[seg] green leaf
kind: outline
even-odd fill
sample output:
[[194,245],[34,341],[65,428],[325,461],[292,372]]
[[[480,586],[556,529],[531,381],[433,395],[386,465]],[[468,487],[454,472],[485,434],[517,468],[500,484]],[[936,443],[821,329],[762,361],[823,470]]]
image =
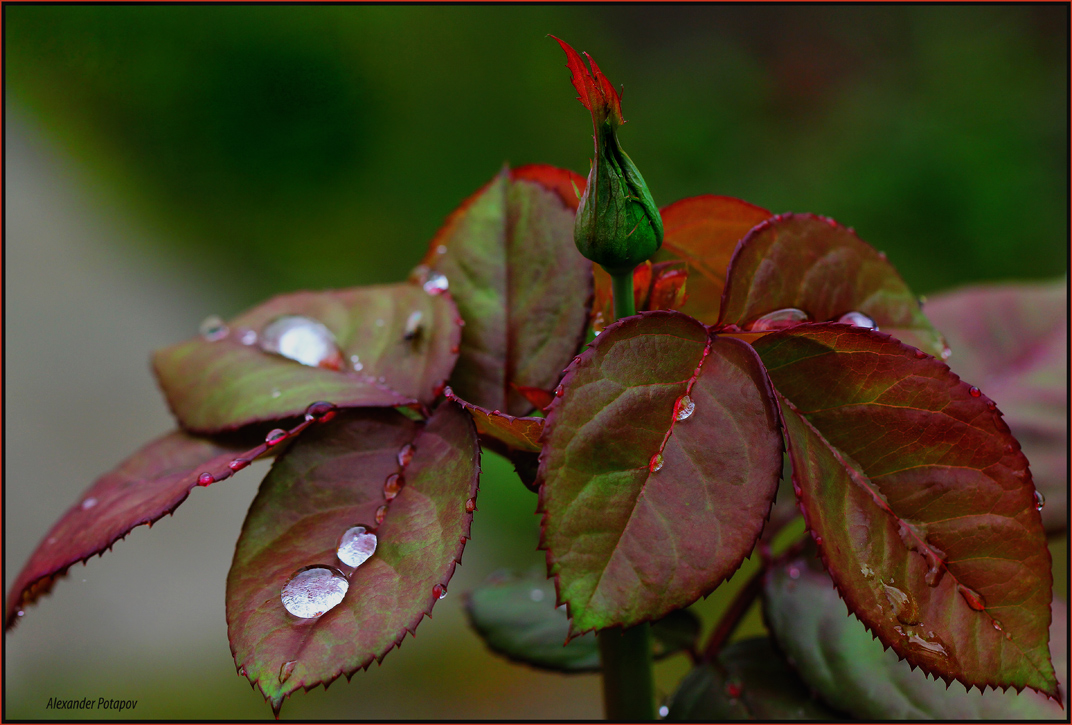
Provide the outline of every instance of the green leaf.
[[1050,558],[1025,458],[990,400],[951,373],[946,365],[884,334],[840,325],[803,325],[754,342],[779,397],[793,465],[795,489],[829,572],[851,611],[901,657],[937,676],[979,686],[1031,688],[1056,695],[1056,686],[1047,643],[1052,582]]
[[573,242],[574,208],[563,201],[563,185],[577,175],[551,167],[524,167],[516,172],[503,171],[452,213],[434,239],[422,264],[415,271],[415,279],[426,284],[442,283],[438,275],[444,276],[464,321],[460,358],[449,383],[458,395],[478,406],[522,416],[534,407],[510,384],[547,389],[554,387],[563,369],[581,345],[586,325],[586,304],[592,289],[590,264],[577,251]]
[[[786,655],[791,658],[803,679],[835,707],[865,719],[898,720],[986,720],[1009,721],[1042,719],[1067,721],[1066,711],[1056,702],[1039,693],[968,689],[958,682],[946,683],[913,667],[875,640],[859,620],[849,614],[827,575],[813,557],[797,559],[770,571],[765,582],[765,619]],[[1066,603],[1054,599],[1050,637],[1053,661],[1058,664],[1062,692],[1067,681],[1068,624]]]
[[780,475],[782,443],[774,400],[758,357],[750,346],[730,338],[711,335],[698,321],[678,313],[657,311],[627,318],[607,328],[568,369],[545,426],[540,472],[540,510],[544,514],[541,547],[547,550],[549,574],[557,577],[561,601],[568,603],[572,634],[619,625],[629,627],[691,604],[733,573],[753,547],[770,509]]
[[919,302],[884,255],[859,239],[854,232],[829,219],[809,214],[783,214],[759,224],[742,240],[730,263],[719,324],[736,324],[747,328],[763,315],[789,308],[803,310],[813,322],[834,321],[849,312],[858,312],[872,319],[879,329],[932,355],[942,355],[944,341],[920,310]]
[[[232,429],[254,422],[299,415],[312,401],[327,400],[341,407],[388,406],[404,405],[416,400],[428,404],[438,395],[455,362],[461,333],[457,312],[448,294],[429,294],[413,284],[406,283],[323,292],[302,292],[278,296],[228,322],[226,338],[211,341],[199,337],[156,352],[153,365],[169,405],[185,429],[208,432]],[[255,331],[261,340],[267,323],[286,315],[304,316],[322,324],[333,334],[339,350],[333,359],[337,369],[314,367],[262,351],[258,343],[242,344],[245,331]]]
[[[303,438],[275,463],[252,505],[237,545],[227,585],[228,634],[237,665],[279,713],[283,699],[296,690],[329,683],[381,659],[428,614],[449,582],[469,534],[479,475],[479,450],[471,419],[459,406],[447,400],[424,425],[389,410],[354,411]],[[318,618],[300,619],[290,614],[281,603],[281,589],[297,571],[312,564],[345,568],[335,552],[342,533],[358,523],[375,532],[379,540],[374,555],[349,574],[349,587],[341,603]],[[405,484],[389,504],[382,522],[377,524],[377,510],[386,504],[385,481],[397,473]]]
[[[490,649],[512,660],[547,670],[567,672],[592,672],[600,670],[600,655],[596,635],[589,633],[568,641],[569,621],[563,606],[555,608],[555,589],[552,581],[538,576],[517,577],[501,576],[475,589],[466,599],[466,610],[470,623]],[[652,625],[654,656],[660,658],[693,648],[700,633],[700,621],[686,610],[676,610]]]
[[832,720],[845,718],[814,697],[795,671],[788,666],[767,637],[755,637],[730,644],[720,652],[716,663],[702,662],[685,676],[671,699],[666,720],[691,722],[735,720]]
[[985,391],[995,401],[1029,461],[1035,487],[1045,495],[1046,505],[1041,514],[1047,531],[1055,534],[1068,528],[1068,308],[1067,281],[1062,279],[1043,284],[996,284],[966,288],[934,296],[926,305],[927,315],[945,335],[952,351],[951,366],[959,375]]

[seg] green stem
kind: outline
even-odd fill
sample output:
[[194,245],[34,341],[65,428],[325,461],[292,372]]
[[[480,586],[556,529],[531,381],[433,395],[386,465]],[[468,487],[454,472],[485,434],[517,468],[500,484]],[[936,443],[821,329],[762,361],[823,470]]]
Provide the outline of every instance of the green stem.
[[654,703],[653,661],[651,643],[650,624],[644,623],[625,630],[614,628],[601,631],[598,636],[603,674],[604,711],[606,719],[613,722],[650,721],[655,719]]
[[[650,627],[647,622],[624,630],[616,628],[601,631],[598,636],[603,676],[603,689],[605,717],[612,722],[655,720],[653,662]],[[636,314],[633,290],[633,274],[630,270],[622,275],[612,275],[615,319],[619,319]]]

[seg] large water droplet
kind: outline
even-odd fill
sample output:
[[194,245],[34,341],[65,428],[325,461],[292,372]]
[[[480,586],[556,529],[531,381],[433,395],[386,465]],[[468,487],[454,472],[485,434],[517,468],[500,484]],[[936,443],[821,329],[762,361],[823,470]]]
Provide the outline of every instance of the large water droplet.
[[405,340],[414,340],[421,334],[423,314],[421,311],[413,311],[408,317],[405,324],[403,336]]
[[339,370],[342,363],[342,354],[338,347],[333,333],[320,322],[303,316],[293,315],[286,315],[277,318],[267,324],[261,332],[259,343],[261,349],[265,352],[282,356],[308,366]]
[[1044,494],[1040,491],[1036,490],[1035,489],[1034,496],[1036,503],[1036,509],[1040,511],[1044,508],[1046,501]]
[[284,441],[288,437],[289,433],[285,429],[276,428],[267,433],[265,439],[265,443],[270,447],[276,446]]
[[445,291],[449,288],[449,282],[446,276],[437,272],[431,272],[423,283],[422,286],[425,292],[432,295],[438,295]]
[[404,486],[404,481],[400,475],[396,473],[388,476],[385,482],[384,489],[384,495],[387,501],[393,500],[398,494]]
[[976,611],[981,611],[985,609],[985,601],[981,594],[965,586],[958,584],[957,588],[960,593],[970,608]]
[[318,617],[338,605],[346,594],[349,584],[345,576],[334,567],[315,565],[300,570],[283,586],[281,593],[281,601],[289,613],[301,618],[311,618]]
[[337,407],[332,403],[324,401],[319,401],[313,403],[307,407],[304,417],[306,421],[311,421],[321,423],[325,423],[333,419],[337,412]]
[[664,466],[664,460],[661,453],[657,453],[652,456],[649,462],[649,470],[652,474],[658,472]]
[[202,338],[208,341],[217,341],[225,338],[229,333],[228,327],[220,317],[215,315],[210,315],[201,322],[199,328],[199,332]]
[[350,567],[358,567],[371,557],[375,552],[378,541],[376,534],[368,531],[365,526],[355,525],[344,532],[339,541],[336,554],[341,562]]
[[279,674],[279,681],[281,685],[286,682],[294,671],[296,665],[296,661],[290,661],[282,663]]
[[840,316],[837,320],[838,323],[848,324],[863,328],[879,330],[873,319],[868,316],[856,311],[851,311]]
[[938,655],[947,658],[948,654],[943,645],[937,641],[929,641],[921,637],[917,634],[913,634],[908,637],[908,643],[929,653]]
[[675,417],[676,421],[682,421],[691,417],[695,410],[695,404],[687,394],[678,399],[675,406]]
[[405,444],[400,450],[397,455],[397,460],[400,467],[406,467],[412,460],[414,453],[414,446],[411,444]]
[[744,327],[748,331],[769,331],[782,329],[808,321],[810,318],[808,314],[802,310],[795,308],[784,308],[765,314]]

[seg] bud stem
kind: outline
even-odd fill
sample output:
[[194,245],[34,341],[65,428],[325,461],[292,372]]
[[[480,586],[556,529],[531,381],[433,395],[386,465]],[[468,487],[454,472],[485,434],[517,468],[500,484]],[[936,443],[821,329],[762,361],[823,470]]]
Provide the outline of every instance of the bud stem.
[[613,300],[615,319],[636,315],[633,285],[633,269],[621,274],[611,274],[612,282]]

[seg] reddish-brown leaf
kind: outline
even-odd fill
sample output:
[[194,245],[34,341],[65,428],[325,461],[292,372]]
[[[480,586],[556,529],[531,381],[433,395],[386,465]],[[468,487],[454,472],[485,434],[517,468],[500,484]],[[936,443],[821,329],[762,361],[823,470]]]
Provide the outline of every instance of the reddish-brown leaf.
[[951,373],[946,365],[882,333],[834,324],[801,326],[764,337],[754,344],[779,395],[793,465],[795,486],[808,523],[829,572],[851,611],[900,656],[938,677],[958,680],[967,686],[1030,687],[1054,696],[1057,687],[1047,645],[1052,581],[1049,556],[1026,460],[989,398]]
[[[457,311],[447,294],[430,294],[415,285],[405,283],[325,292],[302,292],[278,296],[228,322],[228,335],[213,342],[199,337],[156,352],[153,366],[170,406],[184,428],[200,432],[227,431],[250,423],[300,414],[313,400],[328,400],[342,407],[385,406],[404,405],[416,400],[429,404],[439,393],[457,358],[461,332]],[[338,349],[336,370],[313,367],[262,350],[258,345],[266,325],[287,314],[315,319],[333,333]]]
[[747,328],[764,315],[790,308],[801,310],[814,322],[835,321],[851,311],[870,317],[880,330],[937,357],[943,353],[945,343],[921,311],[919,302],[884,255],[859,239],[853,230],[841,226],[831,219],[809,214],[785,214],[770,219],[750,231],[735,251],[728,271],[719,320],[720,324],[732,323]]
[[[278,712],[284,699],[296,690],[327,684],[381,659],[416,627],[445,591],[469,534],[479,475],[479,448],[471,419],[459,405],[447,400],[424,425],[389,410],[352,411],[301,440],[276,462],[252,505],[238,542],[227,585],[228,631],[236,663]],[[281,589],[298,570],[315,564],[349,570],[349,587],[341,602],[318,618],[302,619],[289,614],[281,602]],[[357,523],[376,533],[378,540],[374,555],[351,572],[336,556],[340,535]],[[385,495],[385,482],[396,473],[405,481],[389,505]],[[382,523],[377,523],[377,510],[387,504]]]
[[450,383],[459,396],[477,405],[523,416],[533,407],[510,383],[546,389],[556,385],[562,370],[580,347],[586,325],[586,311],[592,287],[590,263],[578,253],[572,239],[575,204],[564,203],[562,194],[580,178],[568,171],[545,167],[524,167],[518,175],[506,169],[453,212],[431,243],[428,253],[413,275],[421,283],[446,283],[466,324],[462,336],[460,357]]
[[560,601],[568,605],[574,633],[655,619],[695,601],[734,572],[753,547],[769,511],[781,471],[782,442],[773,396],[758,357],[748,345],[726,337],[710,336],[701,322],[674,312],[649,312],[611,324],[567,370],[558,400],[552,405],[546,422],[540,468],[540,510],[544,513],[541,547],[547,550],[549,574],[556,576]]
[[545,419],[536,417],[516,417],[496,411],[491,411],[463,400],[454,394],[449,386],[445,391],[446,397],[462,406],[472,415],[477,431],[483,444],[488,445],[505,456],[510,451],[519,451],[538,452],[542,449],[539,441]]
[[609,118],[614,125],[619,126],[625,122],[621,114],[620,95],[601,71],[593,59],[585,52],[585,56],[591,65],[591,74],[586,67],[582,59],[573,48],[563,41],[552,35],[553,39],[557,41],[565,52],[567,57],[567,66],[571,72],[571,81],[579,95],[578,100],[591,112],[594,125],[599,125]]
[[554,400],[554,392],[544,389],[518,385],[515,383],[510,386],[524,397],[537,409],[542,411],[548,407]]
[[1045,495],[1046,505],[1041,514],[1047,531],[1056,532],[1068,529],[1068,308],[1067,281],[1063,279],[1044,284],[1000,284],[972,287],[934,296],[926,305],[927,315],[944,334],[952,350],[951,367],[962,377],[982,389],[995,401],[1028,459],[1036,488]]

